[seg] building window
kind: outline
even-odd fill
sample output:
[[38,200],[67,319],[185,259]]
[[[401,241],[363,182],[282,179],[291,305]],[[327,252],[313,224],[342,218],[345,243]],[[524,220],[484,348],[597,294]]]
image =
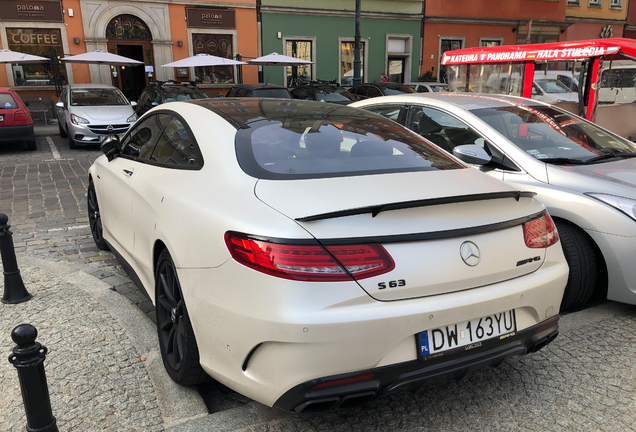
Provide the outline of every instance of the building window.
[[143,21],[136,17],[131,15],[120,15],[111,20],[106,29],[106,35],[107,39],[145,40],[151,40],[152,38],[151,33],[147,26]]
[[567,6],[580,6],[581,2],[581,0],[567,0]]
[[480,47],[494,47],[503,45],[503,38],[480,38]]
[[588,6],[595,7],[602,7],[602,0],[588,0]]
[[[290,87],[295,86],[301,83],[313,81],[312,66],[310,63],[305,65],[297,66],[286,66],[286,78],[287,86]],[[286,40],[285,47],[286,51],[285,55],[303,60],[312,61],[312,41],[302,40]]]
[[[439,54],[437,59],[442,59],[445,52],[464,48],[465,38],[461,37],[440,37]],[[440,64],[442,63],[438,60],[438,67],[439,73],[438,80],[441,82],[446,82],[446,66]]]
[[622,0],[610,0],[610,9],[622,9]]
[[412,62],[411,58],[412,46],[412,35],[386,34],[386,65],[385,70],[389,77],[389,81],[398,83],[411,82],[411,76]]
[[[60,58],[63,54],[63,50],[61,33],[60,29],[41,28],[35,29],[25,29],[7,28],[8,49],[14,51],[50,58]],[[63,65],[53,67],[50,62],[41,64],[27,64],[13,65],[13,71],[15,86],[54,85],[57,83],[61,85],[67,84],[67,80],[66,71]]]
[[[203,53],[225,58],[233,58],[232,43],[232,35],[226,34],[192,34],[193,46],[193,53],[194,55]],[[216,66],[214,67],[195,67],[195,75],[198,81],[204,84],[223,83],[235,83],[234,66]]]
[[[341,43],[341,58],[340,62],[341,64],[340,68],[341,76],[340,84],[344,86],[352,86],[354,74],[353,66],[355,55],[355,43],[353,42],[346,41]],[[366,82],[364,75],[365,42],[361,41],[360,61],[361,61],[360,73],[361,81],[362,83]]]

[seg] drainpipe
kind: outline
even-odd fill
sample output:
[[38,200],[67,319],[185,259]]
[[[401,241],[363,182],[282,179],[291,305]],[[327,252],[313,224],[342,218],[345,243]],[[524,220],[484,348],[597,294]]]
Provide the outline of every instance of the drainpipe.
[[361,42],[360,37],[360,20],[361,0],[356,0],[355,27],[355,34],[354,57],[354,69],[353,86],[361,85],[361,72],[360,49]]
[[[256,0],[256,7],[257,29],[257,58],[262,56],[262,28],[261,5],[261,0]],[[258,82],[261,83],[263,82],[263,66],[259,65],[258,68]]]
[[420,47],[420,54],[419,73],[418,78],[424,73],[423,68],[424,37],[425,24],[426,8],[426,0],[422,0],[422,17],[421,24]]

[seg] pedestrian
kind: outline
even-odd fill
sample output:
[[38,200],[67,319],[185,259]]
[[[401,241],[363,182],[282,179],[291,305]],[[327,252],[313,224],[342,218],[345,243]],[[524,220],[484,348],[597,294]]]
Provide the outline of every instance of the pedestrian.
[[388,76],[384,73],[382,73],[381,76],[381,82],[388,82],[389,80]]

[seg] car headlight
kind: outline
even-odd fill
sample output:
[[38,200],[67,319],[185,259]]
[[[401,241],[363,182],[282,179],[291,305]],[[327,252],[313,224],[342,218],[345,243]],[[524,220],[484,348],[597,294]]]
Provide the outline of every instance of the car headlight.
[[636,200],[626,198],[612,195],[596,193],[587,193],[587,195],[605,203],[606,204],[613,207],[629,216],[632,219],[636,220]]
[[89,124],[90,122],[86,119],[78,116],[74,114],[71,114],[71,122],[74,124]]
[[128,117],[126,121],[129,123],[131,123],[135,122],[138,118],[137,114],[135,112],[134,114],[129,117]]

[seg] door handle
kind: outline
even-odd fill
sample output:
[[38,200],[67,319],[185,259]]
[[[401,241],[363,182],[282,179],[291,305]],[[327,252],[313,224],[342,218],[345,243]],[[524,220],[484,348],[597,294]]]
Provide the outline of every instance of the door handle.
[[123,169],[123,173],[129,176],[132,176],[133,172],[133,171],[125,169]]

